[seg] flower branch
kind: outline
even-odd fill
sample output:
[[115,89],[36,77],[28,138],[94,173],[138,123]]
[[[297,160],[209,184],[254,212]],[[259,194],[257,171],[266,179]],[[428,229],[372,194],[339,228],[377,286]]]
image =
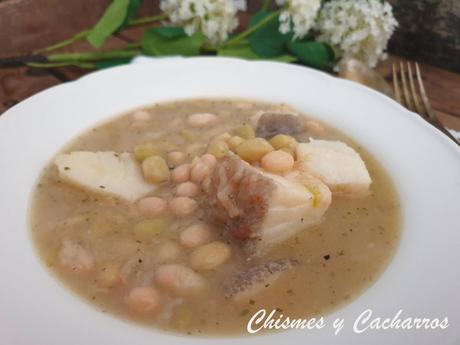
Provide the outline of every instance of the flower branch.
[[[356,58],[372,68],[380,60],[385,58],[385,49],[397,25],[390,4],[384,0],[336,0],[332,1],[312,0],[264,0],[259,11],[252,16],[249,25],[238,33],[234,34],[239,26],[238,13],[246,10],[246,0],[160,0],[161,14],[134,19],[142,0],[113,0],[96,25],[65,40],[38,50],[31,56],[0,59],[0,67],[25,64],[35,68],[54,68],[72,65],[82,68],[101,68],[129,62],[131,58],[141,54],[151,56],[163,56],[180,55],[184,56],[211,55],[270,60],[301,64],[320,69],[331,69],[344,59]],[[129,27],[159,23],[163,24],[152,28],[146,28],[141,41],[130,43],[121,49],[109,51],[99,51],[107,38]],[[97,50],[89,52],[50,54],[56,50],[85,39]]]
[[243,32],[239,34],[227,41],[222,44],[221,46],[225,47],[231,45],[236,44],[240,42],[251,35],[253,33],[267,25],[268,23],[277,17],[280,13],[280,11],[277,11],[272,13],[256,24]]
[[[72,37],[63,41],[57,43],[41,49],[35,51],[36,54],[47,53],[65,47],[74,43],[81,40],[86,39],[92,30],[90,29],[78,33]],[[127,27],[131,27],[140,26],[144,25],[151,24],[167,19],[167,15],[161,14],[162,15],[150,16],[144,17],[132,20],[127,24]]]

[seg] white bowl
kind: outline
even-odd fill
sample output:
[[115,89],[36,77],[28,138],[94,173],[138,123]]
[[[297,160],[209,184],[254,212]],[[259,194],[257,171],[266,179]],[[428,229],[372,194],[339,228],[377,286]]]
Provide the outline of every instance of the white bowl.
[[[439,344],[460,344],[460,338],[460,211],[460,150],[438,131],[390,99],[366,88],[307,68],[278,63],[256,62],[219,58],[192,58],[118,67],[90,74],[76,81],[51,88],[20,103],[0,117],[0,340],[4,345],[139,344],[276,344],[283,341],[293,344]],[[326,318],[326,326],[318,331],[294,330],[259,336],[247,336],[234,339],[204,339],[175,336],[140,327],[100,312],[73,295],[51,276],[39,261],[30,240],[27,214],[30,195],[37,177],[47,161],[71,139],[98,122],[125,111],[157,102],[197,97],[232,97],[287,103],[340,129],[354,138],[383,163],[395,182],[400,195],[403,213],[403,230],[401,244],[392,262],[376,283],[357,299]],[[370,330],[357,335],[353,330],[353,322],[365,309],[372,309],[374,317],[391,318],[402,308],[402,317],[448,318],[450,326],[443,330]],[[336,337],[331,322],[338,317],[345,318],[345,327]]]

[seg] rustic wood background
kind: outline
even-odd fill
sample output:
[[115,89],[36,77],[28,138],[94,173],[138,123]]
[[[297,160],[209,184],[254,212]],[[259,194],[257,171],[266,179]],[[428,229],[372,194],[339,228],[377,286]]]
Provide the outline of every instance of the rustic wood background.
[[[73,34],[90,26],[95,23],[111,0],[72,0],[68,1],[56,0],[2,0],[0,4],[0,56],[7,56],[20,53],[24,54],[36,49],[66,38]],[[395,13],[400,25],[390,44],[390,51],[413,59],[417,59],[440,67],[460,72],[460,0],[388,0],[393,4]],[[144,16],[158,12],[158,0],[145,0],[141,12]],[[261,0],[248,0],[249,10],[255,11],[260,5]]]
[[460,0],[388,0],[393,4],[395,15],[399,21],[400,25],[390,44],[390,51],[410,58],[419,60],[448,69],[455,71],[460,72]]
[[[425,83],[434,108],[445,124],[460,131],[460,75],[451,71],[460,71],[460,0],[388,0],[395,5],[395,13],[400,23],[400,27],[391,43],[391,51],[395,54],[379,65],[378,71],[391,83],[391,62],[402,60],[398,56],[402,55],[414,60],[429,62],[422,66]],[[0,0],[0,57],[25,54],[34,50],[67,38],[78,32],[90,27],[95,23],[111,0]],[[23,67],[19,68],[0,69],[0,114],[18,102],[46,88],[66,81],[75,79],[88,72],[75,68],[61,68],[50,70],[41,70]],[[109,39],[103,49],[114,49],[141,38],[142,28],[131,28]],[[158,0],[146,0],[139,15],[150,15],[158,12]],[[91,49],[86,42],[80,42],[61,51],[78,51]],[[260,7],[260,0],[248,0],[249,11],[254,12]],[[241,17],[243,22],[247,22],[248,14]]]

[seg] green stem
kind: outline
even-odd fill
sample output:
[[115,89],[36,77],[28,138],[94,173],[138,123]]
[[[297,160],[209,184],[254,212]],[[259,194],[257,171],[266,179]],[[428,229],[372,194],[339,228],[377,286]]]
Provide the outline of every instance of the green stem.
[[153,23],[158,21],[163,20],[168,18],[168,15],[164,14],[160,14],[162,15],[151,16],[140,18],[132,20],[128,23],[128,26],[138,26]]
[[125,45],[124,48],[125,50],[136,49],[141,48],[142,46],[142,42],[140,41],[138,42],[132,42]]
[[47,52],[59,49],[82,39],[86,38],[87,36],[91,31],[92,30],[86,30],[77,34],[70,38],[65,40],[36,51],[35,52],[36,54],[41,53]]
[[[88,36],[91,31],[91,29],[80,32],[68,39],[38,50],[34,52],[35,54],[44,53],[56,50],[62,48],[78,41],[84,39]],[[165,14],[160,14],[162,15],[151,16],[135,19],[130,21],[127,26],[138,26],[156,22],[162,20],[167,19],[168,16]]]
[[216,47],[212,46],[208,46],[204,45],[203,47],[202,45],[201,52],[208,55],[211,54],[215,53],[219,50]]
[[69,61],[67,62],[60,62],[42,63],[38,63],[30,62],[32,63],[27,63],[27,66],[38,68],[52,68],[70,66],[74,66],[86,69],[93,69],[97,66],[93,63],[82,62],[74,61]]
[[116,51],[98,52],[70,53],[56,54],[48,55],[48,62],[52,62],[57,63],[62,62],[79,62],[92,61],[109,60],[119,58],[126,58],[133,57],[140,54],[142,52],[139,50],[114,50]]
[[271,4],[272,0],[264,0],[261,10],[263,11],[267,11],[269,7]]
[[272,20],[279,15],[281,11],[279,10],[272,13],[263,19],[253,26],[244,31],[225,42],[220,47],[224,47],[238,43],[253,33],[266,25]]

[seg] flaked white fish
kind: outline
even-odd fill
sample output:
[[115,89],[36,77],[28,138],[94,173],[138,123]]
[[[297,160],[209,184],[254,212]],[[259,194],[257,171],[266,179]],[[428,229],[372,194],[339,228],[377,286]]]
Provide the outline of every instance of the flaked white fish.
[[355,150],[344,143],[339,141],[316,140],[312,140],[308,143],[300,143],[297,147],[297,157],[298,161],[297,166],[301,171],[314,176],[326,184],[334,194],[359,197],[368,194],[372,181],[365,164],[361,157]]
[[99,152],[79,151],[75,151],[64,154],[60,154],[56,157],[55,162],[60,175],[64,180],[86,189],[103,194],[109,195],[123,199],[127,201],[132,202],[152,192],[156,189],[155,185],[147,183],[143,178],[141,170],[139,165],[131,153],[118,153],[111,151]]

